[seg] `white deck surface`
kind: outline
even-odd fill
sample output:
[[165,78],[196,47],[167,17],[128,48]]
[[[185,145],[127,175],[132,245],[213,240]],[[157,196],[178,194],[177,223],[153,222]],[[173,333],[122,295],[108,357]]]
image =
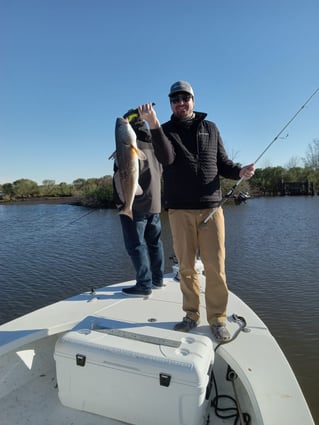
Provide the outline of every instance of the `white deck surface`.
[[[154,290],[152,296],[144,299],[125,296],[121,291],[123,287],[133,285],[134,282],[109,286],[99,289],[94,296],[88,293],[79,295],[52,305],[0,326],[0,360],[0,425],[45,425],[72,425],[111,425],[118,422],[63,407],[58,400],[53,356],[54,346],[57,335],[67,331],[75,326],[86,317],[91,327],[92,316],[107,318],[112,328],[128,329],[138,326],[151,326],[172,329],[175,323],[181,320],[184,314],[181,308],[181,294],[178,282],[169,275],[164,289]],[[241,332],[234,342],[218,347],[217,352],[236,372],[244,385],[251,400],[255,405],[256,423],[270,425],[309,425],[313,423],[298,384],[284,356],[265,325],[251,309],[231,292],[228,307],[228,327],[231,333],[237,332],[238,324],[231,319],[234,313],[245,318],[250,332]],[[29,344],[32,350],[32,345],[45,336],[51,336],[48,351],[52,356],[52,360],[37,358],[32,351],[24,350],[16,355],[22,345]],[[35,379],[25,387],[15,390],[21,378],[21,371],[29,373],[25,366],[31,366],[36,358],[37,366],[34,370],[35,377],[41,374],[41,379]],[[211,333],[206,320],[205,307],[201,309],[201,323],[193,332],[211,337]],[[37,409],[28,409],[36,397]],[[213,424],[231,423],[215,418]],[[204,295],[202,295],[202,304],[204,307]]]

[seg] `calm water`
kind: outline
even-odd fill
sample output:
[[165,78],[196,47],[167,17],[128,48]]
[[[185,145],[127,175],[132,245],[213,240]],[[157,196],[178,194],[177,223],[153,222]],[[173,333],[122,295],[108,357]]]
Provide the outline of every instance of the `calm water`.
[[[319,290],[319,197],[253,199],[243,206],[225,205],[228,286],[252,307],[267,324],[283,349],[297,376],[315,419],[319,422],[318,396],[319,392]],[[114,210],[89,210],[76,205],[0,205],[0,323],[4,322],[63,298],[97,287],[134,278],[133,268],[124,250],[119,220]],[[166,213],[162,218],[167,272],[172,269],[169,258],[172,254],[171,240]]]

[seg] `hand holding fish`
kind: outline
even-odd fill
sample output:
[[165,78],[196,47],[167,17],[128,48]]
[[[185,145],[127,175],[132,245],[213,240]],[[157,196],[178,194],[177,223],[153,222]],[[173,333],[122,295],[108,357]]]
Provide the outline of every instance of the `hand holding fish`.
[[141,119],[145,120],[149,125],[150,129],[155,129],[160,127],[160,123],[157,117],[156,112],[153,107],[152,103],[149,103],[138,106],[138,111]]

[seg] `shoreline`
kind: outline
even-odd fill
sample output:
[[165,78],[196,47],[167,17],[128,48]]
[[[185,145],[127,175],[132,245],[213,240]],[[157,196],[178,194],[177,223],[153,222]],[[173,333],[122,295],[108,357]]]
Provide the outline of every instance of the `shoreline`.
[[3,205],[15,205],[24,204],[22,205],[31,204],[68,204],[73,205],[82,206],[82,204],[78,198],[72,196],[58,197],[43,197],[29,198],[13,200],[8,201],[0,200],[0,206]]

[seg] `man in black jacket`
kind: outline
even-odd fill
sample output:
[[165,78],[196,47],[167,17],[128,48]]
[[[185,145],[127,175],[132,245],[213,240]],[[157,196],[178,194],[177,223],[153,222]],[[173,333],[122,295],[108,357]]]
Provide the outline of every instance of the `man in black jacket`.
[[[141,105],[139,109],[140,117],[146,120],[150,127],[155,154],[163,166],[164,190],[164,205],[168,211],[175,253],[179,263],[180,270],[181,288],[183,295],[183,309],[186,315],[181,322],[175,325],[175,330],[187,332],[198,325],[200,317],[200,287],[195,264],[196,256],[199,251],[204,266],[206,281],[205,297],[206,303],[207,319],[216,341],[226,341],[231,338],[226,326],[226,309],[228,298],[228,291],[225,272],[225,236],[223,211],[221,205],[222,195],[220,185],[220,176],[233,179],[250,179],[254,173],[254,164],[240,168],[228,158],[219,132],[215,124],[205,119],[207,114],[194,111],[194,93],[190,83],[183,81],[178,81],[171,86],[169,94],[170,105],[173,113],[170,120],[161,126],[151,104]],[[205,226],[199,226],[211,213],[210,218]]]
[[[120,219],[125,247],[131,259],[136,272],[136,285],[121,290],[127,295],[144,297],[150,295],[153,289],[163,288],[164,260],[163,245],[161,239],[161,223],[160,219],[161,205],[161,182],[162,168],[155,156],[150,134],[143,120],[137,117],[130,118],[130,111],[123,116],[128,117],[130,124],[135,132],[137,137],[137,147],[144,153],[146,160],[139,160],[139,185],[142,190],[141,194],[135,196],[132,208],[133,220],[126,215],[119,215]],[[116,186],[114,177],[113,182],[113,199],[120,211],[122,206],[123,202],[120,196],[120,190]],[[116,163],[114,166],[114,173],[118,172]]]

